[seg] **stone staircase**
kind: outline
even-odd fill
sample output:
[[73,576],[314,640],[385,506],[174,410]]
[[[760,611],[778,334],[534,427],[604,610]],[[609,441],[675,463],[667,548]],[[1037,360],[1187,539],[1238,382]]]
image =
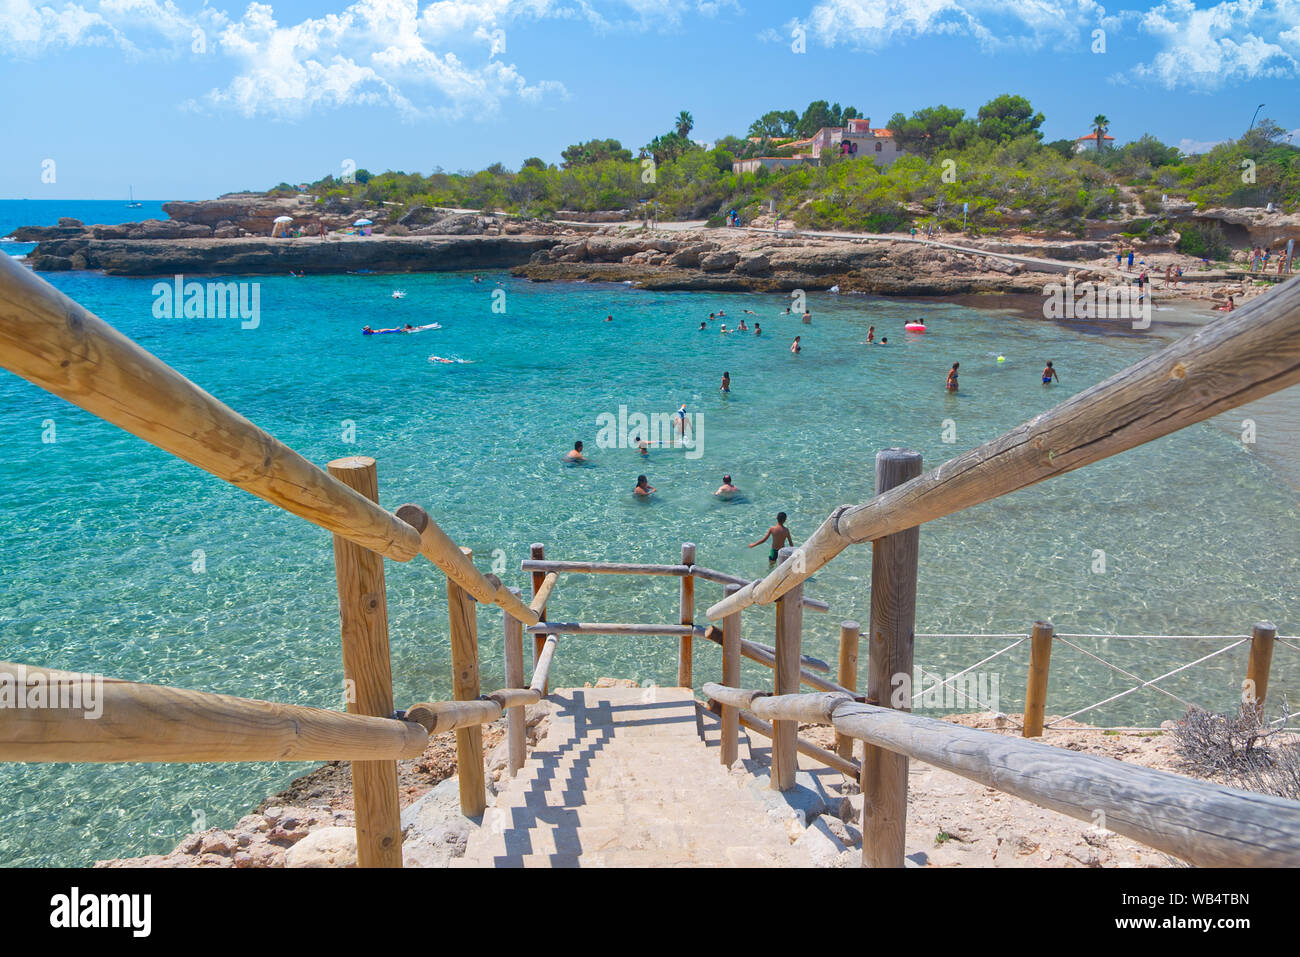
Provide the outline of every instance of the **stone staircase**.
[[708,746],[692,691],[682,688],[589,688],[554,691],[549,699],[556,704],[548,731],[519,773],[502,790],[469,837],[464,856],[452,862],[459,867],[809,866],[812,862],[805,847],[793,845],[781,816],[772,813],[770,800],[720,765],[717,748]]

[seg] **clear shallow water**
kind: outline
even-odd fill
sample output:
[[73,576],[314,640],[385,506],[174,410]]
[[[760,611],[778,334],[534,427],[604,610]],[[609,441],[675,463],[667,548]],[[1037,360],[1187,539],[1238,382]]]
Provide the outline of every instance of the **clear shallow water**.
[[[780,315],[780,296],[637,292],[620,286],[527,284],[502,275],[475,286],[466,275],[261,278],[261,326],[244,331],[234,319],[154,319],[152,281],[57,273],[51,281],[203,387],[317,463],[352,453],[378,458],[381,504],[421,503],[487,567],[499,549],[511,583],[529,589],[518,563],[536,540],[555,558],[671,562],[689,539],[701,564],[755,577],[767,571],[766,548],[746,549],[783,509],[799,542],[838,504],[870,499],[876,449],[910,444],[931,466],[998,434],[1129,364],[1161,344],[1152,337],[1116,338],[960,305],[813,296],[813,326]],[[4,659],[301,704],[340,707],[341,664],[330,536],[10,376],[0,377],[0,605]],[[1063,632],[1240,633],[1263,617],[1296,634],[1295,584],[1300,535],[1294,490],[1223,424],[1199,426],[1073,474],[924,526],[917,628],[925,632],[1021,631],[1045,615]],[[309,765],[0,766],[0,785],[18,800],[0,811],[0,864],[87,863],[102,857],[166,851],[204,815],[207,826],[225,826]],[[429,563],[387,564],[395,691],[399,706],[451,694],[444,585]],[[568,576],[551,604],[556,619],[675,621],[676,581]],[[675,681],[675,639],[568,638],[554,666],[556,687],[613,675],[663,683]],[[867,621],[870,549],[845,552],[806,587],[834,610],[805,616],[805,649],[833,663],[840,619]],[[703,416],[703,455],[594,448],[600,413],[669,412],[682,402]],[[1061,714],[1129,686],[1079,654],[1059,646],[1054,654],[1048,709]],[[1245,666],[1245,648],[1168,682],[1169,690],[1211,707],[1230,707]],[[1113,642],[1101,653],[1146,678],[1207,653],[1213,645]],[[957,672],[1007,642],[921,639],[916,660],[930,671]],[[1099,724],[1155,723],[1180,712],[1175,701],[1142,691],[1088,716]],[[500,684],[500,613],[479,612],[485,687]],[[1021,708],[1027,646],[998,661],[1002,709]],[[758,312],[764,337],[696,331],[700,320],[723,307],[730,327],[747,307]],[[1274,692],[1300,688],[1300,655],[1280,646],[1274,660]],[[445,328],[410,336],[361,337],[359,327],[439,321]],[[721,665],[716,645],[696,648],[696,682],[715,679]],[[772,608],[746,613],[745,635],[770,642]],[[577,468],[561,461],[574,439],[584,439],[594,462]],[[729,471],[744,494],[728,504],[710,495]],[[901,323],[919,315],[934,320],[928,336],[904,337]],[[629,494],[639,471],[660,490],[648,503]],[[1064,384],[1044,390],[1037,374],[1053,358]],[[942,391],[951,361],[962,361],[960,394]],[[892,340],[886,348],[861,346],[869,323]],[[700,583],[700,606],[720,598],[722,587]],[[770,682],[770,671],[746,665],[744,681]],[[44,420],[54,420],[58,442],[41,443]],[[506,290],[506,314],[491,311],[495,289]],[[1106,573],[1093,573],[1094,549],[1106,551]],[[473,361],[448,365],[427,362],[431,353]],[[194,550],[206,553],[206,573],[191,571]],[[722,371],[732,373],[732,395],[717,392]],[[356,443],[342,441],[345,419],[356,423]],[[956,442],[943,442],[944,419],[956,423]],[[801,357],[787,352],[794,334],[805,338]]]

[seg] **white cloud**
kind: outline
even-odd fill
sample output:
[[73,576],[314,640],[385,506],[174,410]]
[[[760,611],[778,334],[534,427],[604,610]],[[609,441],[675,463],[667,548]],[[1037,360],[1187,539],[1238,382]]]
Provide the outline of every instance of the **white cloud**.
[[1152,81],[1170,89],[1182,87],[1200,90],[1214,90],[1234,81],[1294,77],[1300,67],[1300,4],[1292,0],[1228,0],[1200,9],[1190,0],[1169,0],[1150,9],[1139,20],[1140,29],[1160,40],[1164,48],[1147,62],[1138,64],[1131,73],[1134,78]]
[[1014,4],[996,0],[817,0],[806,20],[810,36],[829,46],[844,45],[877,49],[891,42],[926,35],[959,35],[972,37],[987,53],[1015,47],[1030,48],[1076,43],[1081,28],[1109,23],[1103,8],[1091,0],[1020,0]]
[[1202,154],[1208,152],[1216,146],[1228,141],[1226,140],[1218,140],[1200,141],[1187,138],[1182,138],[1178,144],[1178,149],[1185,154]]

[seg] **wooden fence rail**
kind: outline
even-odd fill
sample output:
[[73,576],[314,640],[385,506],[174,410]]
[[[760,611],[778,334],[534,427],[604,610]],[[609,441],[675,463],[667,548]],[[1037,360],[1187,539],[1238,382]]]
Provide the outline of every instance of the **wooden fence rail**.
[[769,575],[708,608],[707,617],[713,621],[754,604],[769,604],[816,572],[849,545],[879,539],[1094,463],[1300,382],[1300,283],[1292,282],[1185,337],[1016,428],[862,505],[838,507],[789,559],[780,563]]
[[26,701],[28,690],[39,682],[44,690],[44,702],[78,702],[78,707],[5,707],[0,724],[0,761],[117,763],[122,762],[383,761],[420,757],[427,744],[427,733],[420,725],[387,717],[373,717],[169,687],[11,663],[0,663],[0,679]]
[[[901,756],[924,762],[1132,839],[1200,866],[1300,867],[1300,802],[1213,784],[1104,757],[1083,754],[1024,739],[968,728],[898,710],[844,700],[832,703],[827,695],[768,696],[759,691],[708,685],[705,690],[717,701],[750,702],[770,714],[799,714],[801,720],[821,720],[840,732]],[[864,863],[872,859],[864,826]]]

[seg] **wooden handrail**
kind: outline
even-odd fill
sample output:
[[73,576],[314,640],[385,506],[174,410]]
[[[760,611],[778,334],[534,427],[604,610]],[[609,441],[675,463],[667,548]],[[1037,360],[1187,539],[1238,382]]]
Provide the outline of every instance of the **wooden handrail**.
[[396,509],[397,517],[418,532],[419,552],[480,603],[497,605],[517,620],[527,625],[535,624],[540,617],[506,586],[497,579],[488,577],[478,570],[472,561],[419,505],[405,504]]
[[[857,762],[821,748],[803,737],[796,737],[796,745],[798,753],[839,771],[855,780],[860,776],[860,766]],[[774,736],[771,724],[759,718],[751,712],[739,709],[734,709],[739,725],[770,739]],[[722,703],[712,699],[708,704],[708,711],[722,718]]]
[[549,673],[554,657],[557,644],[557,638],[555,634],[549,634],[537,659],[529,688],[541,695],[545,695],[549,677]]
[[820,569],[849,545],[875,540],[990,500],[1109,457],[1300,382],[1300,283],[1292,282],[1185,337],[1003,435],[861,505],[838,507],[792,556],[765,577],[708,608],[707,617],[714,621],[754,604],[769,604]]
[[[1031,802],[1115,832],[1200,866],[1294,867],[1300,864],[1300,802],[1205,782],[1112,759],[1079,753],[1020,738],[969,728],[897,710],[843,700],[830,709],[828,720],[837,731],[900,755],[919,760]],[[789,708],[809,716],[827,704],[827,697],[818,695],[757,696],[755,704],[770,710]],[[706,685],[706,693],[727,695],[737,702],[757,692]]]
[[[739,650],[743,656],[773,669],[776,667],[776,657],[771,648],[742,638],[739,643]],[[843,687],[828,679],[805,668],[800,669],[800,679],[802,683],[826,692],[836,692],[854,694],[851,690]],[[720,645],[724,642],[723,630],[714,625],[704,630],[702,637]]]
[[558,581],[558,575],[555,571],[546,574],[528,606],[540,619],[553,592]]
[[350,541],[395,560],[408,561],[420,551],[419,534],[386,510],[350,489],[73,301],[9,256],[0,256],[0,366],[85,410],[238,487]]
[[10,663],[0,663],[0,673],[26,699],[29,683],[42,682],[48,702],[77,702],[79,707],[5,707],[0,725],[0,761],[47,762],[154,762],[371,761],[420,757],[427,744],[427,733],[416,723],[149,684]]
[[527,626],[524,631],[537,634],[594,634],[656,636],[703,635],[706,629],[702,626],[668,624],[560,622],[546,621]]
[[526,559],[521,561],[521,569],[525,571],[555,572],[587,574],[620,574],[682,577],[690,574],[691,566],[683,564],[674,565],[646,563],[593,562],[577,561],[558,561]]
[[[690,571],[692,576],[719,584],[744,586],[753,583],[755,580],[692,564]],[[805,596],[802,601],[803,607],[808,610],[819,612],[829,612],[831,606],[825,602]]]

